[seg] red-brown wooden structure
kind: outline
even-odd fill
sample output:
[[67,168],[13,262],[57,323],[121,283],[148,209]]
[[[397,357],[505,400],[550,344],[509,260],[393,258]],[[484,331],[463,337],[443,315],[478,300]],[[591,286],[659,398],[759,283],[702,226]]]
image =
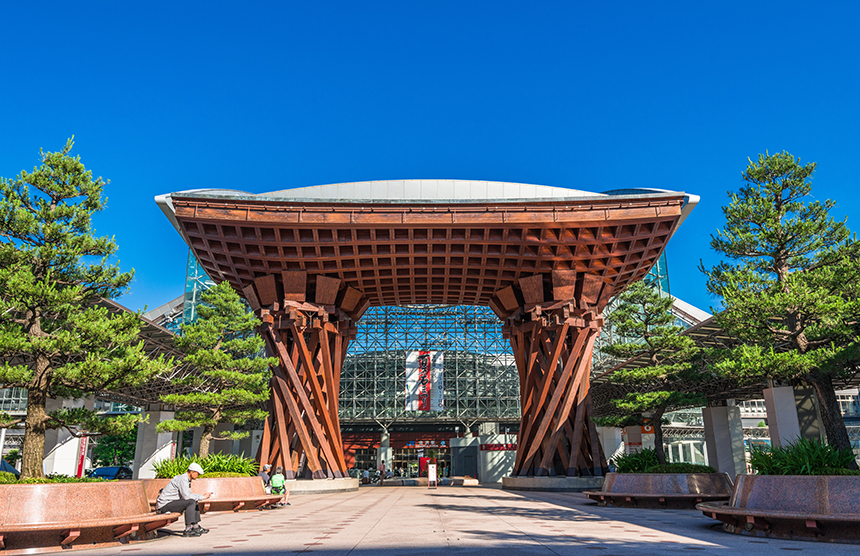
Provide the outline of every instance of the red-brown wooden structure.
[[355,323],[370,305],[437,304],[488,304],[503,322],[503,331],[511,341],[520,377],[522,417],[515,468],[516,475],[603,475],[607,466],[590,413],[589,377],[592,348],[603,323],[601,312],[611,297],[645,275],[656,262],[683,214],[684,193],[663,192],[646,195],[592,196],[583,198],[440,201],[375,200],[367,201],[277,199],[272,197],[171,194],[175,223],[205,270],[216,281],[228,280],[242,294],[262,320],[261,332],[271,353],[278,357],[260,455],[262,461],[284,466],[287,476],[294,477],[300,461],[314,478],[347,476],[337,412],[340,372]]

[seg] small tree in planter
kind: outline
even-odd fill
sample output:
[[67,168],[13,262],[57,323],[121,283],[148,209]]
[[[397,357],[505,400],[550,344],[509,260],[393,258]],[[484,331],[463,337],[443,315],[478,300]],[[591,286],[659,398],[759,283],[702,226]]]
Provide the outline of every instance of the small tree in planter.
[[730,193],[731,203],[723,208],[727,226],[712,237],[711,246],[734,262],[722,262],[710,270],[702,269],[708,275],[708,290],[722,298],[725,310],[716,316],[720,327],[745,343],[727,352],[714,367],[722,375],[737,381],[760,380],[765,377],[786,380],[807,380],[816,392],[828,441],[842,451],[851,447],[833,384],[835,378],[855,373],[860,360],[860,344],[857,340],[860,315],[860,246],[845,224],[830,217],[829,212],[836,204],[832,201],[806,201],[811,195],[811,179],[816,163],[802,165],[790,154],[760,155],[757,161],[751,161],[742,176],[746,184],[736,193]]
[[260,408],[269,398],[270,365],[278,364],[276,358],[258,357],[264,346],[264,342],[255,331],[260,322],[252,313],[248,312],[237,294],[226,281],[204,292],[202,297],[203,303],[198,309],[199,319],[190,324],[183,325],[181,337],[177,339],[176,346],[187,352],[186,361],[195,366],[198,372],[183,379],[183,385],[192,391],[184,394],[171,394],[160,396],[163,402],[178,408],[175,419],[162,422],[157,427],[159,431],[181,431],[199,427],[203,428],[198,456],[205,458],[209,453],[210,441],[215,440],[238,439],[248,436],[248,432],[228,432],[216,437],[213,432],[219,423],[243,424],[252,419],[265,419],[267,412]]
[[[31,173],[23,171],[13,180],[0,180],[0,329],[0,384],[29,390],[21,468],[22,478],[43,478],[45,431],[65,427],[75,436],[103,433],[121,434],[133,429],[142,417],[135,415],[105,418],[83,408],[46,412],[48,398],[78,398],[101,391],[141,384],[170,366],[172,362],[147,357],[139,337],[140,319],[136,313],[112,311],[99,303],[124,293],[134,272],[121,273],[117,264],[108,264],[117,247],[110,237],[95,237],[90,218],[106,205],[101,193],[107,182],[98,177],[95,181],[78,158],[69,155],[73,145],[71,138],[61,152],[41,152],[41,165]],[[5,415],[0,415],[7,425],[17,420]]]
[[636,426],[649,423],[655,428],[655,454],[658,464],[666,464],[666,459],[663,444],[662,425],[663,415],[672,408],[703,405],[707,402],[703,396],[682,391],[679,385],[682,380],[691,380],[699,369],[690,361],[700,352],[692,338],[680,335],[684,328],[673,324],[675,319],[671,312],[673,300],[668,296],[662,297],[656,289],[641,281],[630,286],[619,298],[620,304],[608,317],[616,333],[623,337],[642,340],[629,343],[617,342],[602,349],[609,355],[626,360],[643,354],[648,357],[648,363],[645,367],[616,370],[611,377],[612,382],[630,385],[635,391],[627,393],[623,398],[613,399],[612,403],[626,415],[605,417],[595,420],[602,426]]

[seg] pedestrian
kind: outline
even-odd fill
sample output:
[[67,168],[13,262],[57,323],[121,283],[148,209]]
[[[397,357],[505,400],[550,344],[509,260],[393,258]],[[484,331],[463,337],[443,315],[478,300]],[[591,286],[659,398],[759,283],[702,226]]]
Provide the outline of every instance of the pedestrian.
[[382,486],[384,480],[386,476],[386,470],[385,461],[381,459],[381,462],[379,466],[379,479],[378,486]]
[[362,478],[362,484],[369,484],[370,480],[370,469],[369,467],[363,471]]
[[270,483],[271,481],[271,488],[272,494],[281,495],[282,497],[277,506],[285,506],[285,498],[284,496],[286,492],[285,487],[285,478],[282,467],[278,466],[275,471],[275,474],[271,476]]
[[203,474],[203,468],[195,462],[189,465],[187,472],[176,476],[161,490],[156,501],[156,512],[160,514],[176,512],[184,512],[185,530],[182,536],[189,537],[195,537],[210,531],[200,526],[200,516],[198,501],[207,499],[211,497],[212,491],[202,495],[191,493],[191,482]]
[[258,475],[262,478],[264,489],[267,494],[271,494],[271,486],[269,472],[272,466],[269,464],[265,464],[261,470]]

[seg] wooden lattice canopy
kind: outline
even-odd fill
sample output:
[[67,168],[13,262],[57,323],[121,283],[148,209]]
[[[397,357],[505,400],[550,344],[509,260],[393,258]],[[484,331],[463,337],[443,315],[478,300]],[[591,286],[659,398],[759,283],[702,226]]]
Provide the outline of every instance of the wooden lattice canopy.
[[[611,297],[646,274],[657,261],[671,235],[693,204],[685,193],[629,190],[619,195],[600,195],[542,186],[442,181],[345,184],[256,196],[222,191],[176,193],[157,199],[210,277],[219,282],[226,280],[242,293],[262,321],[260,331],[280,365],[273,370],[272,393],[259,459],[283,465],[287,475],[318,478],[346,476],[337,412],[340,372],[355,323],[370,305],[444,304],[489,305],[504,323],[503,332],[511,342],[520,376],[522,416],[515,473],[521,475],[601,475],[607,467],[591,416],[594,407],[588,386],[593,343],[603,324],[601,312]],[[359,191],[385,193],[357,201]]]
[[289,271],[307,271],[310,290],[315,288],[317,275],[339,278],[343,284],[359,291],[373,305],[400,305],[418,303],[487,305],[497,292],[518,282],[521,277],[570,269],[578,276],[591,275],[607,286],[607,295],[644,276],[655,263],[676,226],[686,201],[683,193],[667,192],[637,195],[541,199],[519,199],[443,201],[294,199],[260,196],[177,193],[170,195],[176,224],[206,272],[216,281],[228,280],[240,291],[258,277]]

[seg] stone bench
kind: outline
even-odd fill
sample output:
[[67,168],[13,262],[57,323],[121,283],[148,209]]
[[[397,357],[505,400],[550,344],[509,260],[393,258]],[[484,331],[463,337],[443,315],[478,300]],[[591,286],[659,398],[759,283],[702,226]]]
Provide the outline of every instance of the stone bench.
[[722,522],[725,531],[735,533],[797,539],[851,542],[860,542],[860,476],[794,476],[750,475],[742,474],[737,477],[729,502],[713,502],[701,503],[695,506],[707,516]]
[[[199,502],[200,512],[205,513],[211,511],[240,511],[255,510],[278,503],[282,499],[287,500],[289,496],[289,490],[283,495],[266,494],[261,477],[239,477],[207,478],[203,476],[191,482],[191,489],[193,493],[202,495],[208,492],[214,493],[210,498]],[[154,509],[159,492],[169,483],[171,479],[143,479],[149,506]]]
[[626,507],[692,509],[699,503],[703,502],[729,499],[732,491],[732,482],[726,473],[660,474],[642,473],[608,473],[604,481],[602,491],[584,491],[585,495],[599,504]]
[[181,513],[155,514],[150,511],[142,481],[112,482],[39,484],[33,485],[0,485],[0,548],[12,551],[33,552],[70,547],[74,544],[92,546],[105,546],[117,543],[127,543],[130,539],[145,540],[155,535],[154,531],[177,520]]

